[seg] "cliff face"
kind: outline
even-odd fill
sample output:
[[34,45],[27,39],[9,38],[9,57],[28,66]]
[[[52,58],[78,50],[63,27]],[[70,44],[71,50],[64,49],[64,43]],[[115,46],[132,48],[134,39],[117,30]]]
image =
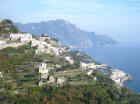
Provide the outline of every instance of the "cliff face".
[[62,44],[66,45],[71,46],[74,48],[80,48],[89,47],[106,46],[113,46],[119,44],[116,41],[109,37],[104,35],[97,35],[93,32],[88,32],[80,29],[74,25],[67,21],[61,20],[55,20],[53,21],[44,22],[36,23],[29,23],[27,24],[15,23],[19,28],[20,30],[24,32],[28,32],[34,34],[39,34],[46,33],[50,35],[52,37],[54,37],[58,39],[62,42]]

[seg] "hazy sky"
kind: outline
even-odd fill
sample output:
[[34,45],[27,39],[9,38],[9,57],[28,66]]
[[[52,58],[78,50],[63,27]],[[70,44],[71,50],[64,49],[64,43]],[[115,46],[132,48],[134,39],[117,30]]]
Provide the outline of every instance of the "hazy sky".
[[56,19],[64,19],[69,21],[75,24],[79,27],[85,30],[89,31],[93,31],[99,34],[105,34],[110,36],[114,38],[119,41],[140,41],[140,0],[0,0],[0,19],[8,18],[13,20],[15,22],[20,22],[24,23],[35,22],[46,21]]

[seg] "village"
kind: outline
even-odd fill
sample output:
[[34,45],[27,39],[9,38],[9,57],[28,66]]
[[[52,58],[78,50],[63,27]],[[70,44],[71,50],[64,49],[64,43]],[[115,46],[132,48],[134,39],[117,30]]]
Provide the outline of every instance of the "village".
[[[72,51],[71,50],[71,49],[67,47],[63,46],[57,41],[55,41],[52,39],[46,34],[42,34],[41,36],[37,37],[33,37],[31,34],[27,33],[18,33],[14,34],[9,34],[7,38],[4,40],[0,40],[0,48],[1,50],[7,47],[16,47],[14,48],[28,44],[30,44],[31,47],[35,47],[35,49],[34,54],[37,56],[48,54],[54,55],[61,58],[61,61],[69,64],[72,65],[75,63],[75,60],[73,60],[73,57],[69,55],[64,55],[64,53]],[[37,66],[39,77],[38,86],[40,86],[40,87],[46,84],[62,85],[68,83],[68,77],[71,72],[67,70],[63,71],[55,72],[57,71],[51,69],[60,68],[58,69],[62,68],[62,65],[55,64],[55,66],[51,67],[46,63],[45,64],[45,60],[44,60]],[[75,76],[79,74],[84,74],[88,76],[92,75],[92,74],[100,69],[106,69],[110,66],[106,64],[97,64],[93,62],[84,62],[80,61],[80,68],[79,70],[78,68]],[[122,82],[123,82],[128,79],[125,73],[118,70],[112,70],[112,74],[110,77],[111,79],[115,81],[115,83],[122,86]],[[0,76],[2,79],[3,75],[2,72],[0,72]],[[93,79],[94,83],[97,79],[95,76]],[[74,70],[72,74],[75,74],[75,72]],[[52,72],[55,74],[50,74],[50,72]],[[57,74],[60,73],[60,75]],[[74,75],[70,75],[72,76]]]
[[123,86],[124,82],[128,80],[132,80],[132,77],[128,74],[118,69],[116,69],[112,70],[112,72],[111,79],[115,81],[116,83],[117,84],[121,86]]

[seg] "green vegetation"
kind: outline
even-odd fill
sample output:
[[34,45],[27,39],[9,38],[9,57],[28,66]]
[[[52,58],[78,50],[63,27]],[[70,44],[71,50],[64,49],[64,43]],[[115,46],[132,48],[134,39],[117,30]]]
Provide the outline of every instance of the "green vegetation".
[[[34,49],[29,46],[30,45],[27,45],[16,48],[7,48],[0,51],[0,72],[2,72],[3,73],[2,82],[0,82],[1,85],[0,88],[4,89],[4,91],[6,94],[13,93],[13,90],[17,90],[16,91],[21,93],[22,92],[26,93],[28,86],[32,86],[36,85],[38,77],[34,69],[34,64],[32,60],[33,60],[34,53]],[[30,75],[33,77],[26,77]]]
[[91,62],[92,63],[93,62],[97,64],[102,64],[98,62],[93,59],[92,57],[81,51],[71,51],[73,52],[69,52],[65,54],[70,55],[75,59],[73,60],[77,60],[79,63],[81,61],[86,63],[90,63]]
[[[51,54],[35,55],[35,51],[36,47],[32,47],[28,44],[15,48],[11,48],[11,47],[0,50],[0,72],[2,72],[2,77],[0,77],[0,104],[140,104],[140,95],[133,92],[125,87],[119,87],[107,76],[100,73],[106,73],[106,70],[100,69],[102,71],[94,71],[92,75],[89,76],[85,75],[85,70],[80,68],[80,61],[87,62],[94,62],[97,64],[102,64],[95,61],[85,53],[77,51],[73,51],[64,53],[60,56],[56,56]],[[47,83],[41,87],[38,86],[38,82],[40,81],[40,77],[38,71],[38,66],[42,62],[47,63],[47,67],[50,68],[49,73],[50,76],[54,76],[55,79],[59,77],[65,77],[66,81],[63,86],[59,86],[56,82],[52,83]],[[17,32],[19,30],[13,29],[13,25],[12,21],[8,20],[3,20],[0,24],[0,32],[8,33],[11,32]],[[70,63],[62,59],[62,58],[66,56],[70,56],[74,60],[74,64],[70,64]]]
[[0,37],[3,33],[3,35],[9,33],[15,33],[19,32],[18,28],[14,25],[12,21],[8,19],[5,19],[1,21],[0,24]]
[[[34,51],[35,49],[30,47],[29,45],[25,45],[17,48],[7,48],[0,51],[0,70],[4,73],[3,77],[4,76],[0,82],[1,86],[0,87],[0,102],[3,104],[30,104],[34,102],[34,104],[78,104],[76,103],[83,104],[122,104],[120,103],[127,104],[139,104],[140,100],[140,95],[138,95],[134,93],[128,89],[124,87],[122,88],[117,88],[113,81],[109,78],[106,76],[94,71],[93,75],[89,76],[88,76],[84,74],[84,70],[78,69],[75,68],[75,63],[74,65],[70,65],[67,63],[60,61],[60,57],[49,54],[45,54],[40,56],[36,56],[34,55]],[[54,83],[55,84],[47,84],[41,87],[38,87],[39,76],[37,71],[36,69],[36,65],[38,65],[43,59],[47,59],[45,61],[51,66],[58,64],[63,66],[61,70],[65,71],[67,72],[62,73],[58,70],[52,70],[52,74],[55,78],[58,77],[63,76],[65,77],[67,81],[64,86],[58,86]],[[98,78],[95,82],[94,77]],[[78,60],[77,58],[77,62],[79,62]]]
[[[0,95],[0,99],[3,104],[6,103],[6,104],[9,102],[13,104],[32,104],[30,103],[39,104],[78,104],[76,103],[83,104],[139,104],[140,100],[139,98],[140,96],[133,93],[133,92],[126,88],[122,88],[118,89],[111,80],[97,73],[96,73],[92,76],[96,76],[95,75],[98,77],[98,81],[96,84],[88,85],[74,85],[76,86],[71,85],[67,85],[60,87],[59,87],[48,85],[41,87],[33,87],[28,89],[28,93],[27,94],[21,93],[23,94],[14,95],[8,94],[10,95],[4,95],[6,94]],[[13,90],[16,86],[16,84],[13,84]],[[84,76],[87,77],[89,76]]]

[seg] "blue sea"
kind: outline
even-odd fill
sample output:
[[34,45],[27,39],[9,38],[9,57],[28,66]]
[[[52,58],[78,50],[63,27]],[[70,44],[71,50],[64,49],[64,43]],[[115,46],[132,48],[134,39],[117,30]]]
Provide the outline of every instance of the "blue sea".
[[134,91],[134,92],[139,93],[140,93],[140,45],[138,44],[121,44],[120,46],[110,47],[105,47],[91,48],[83,49],[83,51],[87,53],[89,55],[93,57],[96,61],[101,62],[107,64],[109,64],[113,68],[117,68],[126,72],[130,74],[133,78],[133,80],[131,81],[126,82],[125,85],[127,87]]

